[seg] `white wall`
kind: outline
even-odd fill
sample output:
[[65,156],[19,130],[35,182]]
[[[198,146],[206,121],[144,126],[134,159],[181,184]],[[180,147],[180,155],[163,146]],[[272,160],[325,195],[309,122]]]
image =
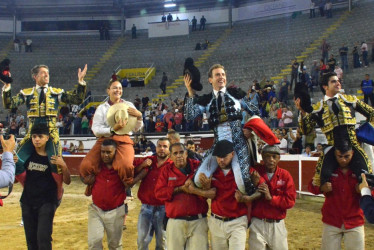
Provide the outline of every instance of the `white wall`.
[[[0,19],[0,32],[6,32],[13,33],[13,19]],[[16,21],[16,26],[17,32],[21,31],[21,23],[20,21]]]

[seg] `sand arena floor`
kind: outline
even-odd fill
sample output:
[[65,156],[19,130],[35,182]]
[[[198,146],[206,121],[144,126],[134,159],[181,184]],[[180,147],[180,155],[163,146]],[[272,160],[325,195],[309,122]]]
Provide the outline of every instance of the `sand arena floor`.
[[[73,178],[71,185],[65,187],[65,192],[61,206],[57,210],[54,221],[53,236],[53,249],[87,249],[87,208],[91,201],[90,197],[87,197],[83,194],[85,187],[77,178]],[[319,249],[320,247],[322,224],[320,211],[323,199],[308,199],[298,199],[294,208],[288,211],[286,222],[288,233],[289,249]],[[27,249],[26,244],[23,227],[19,226],[21,219],[21,212],[19,204],[19,200],[22,190],[21,184],[15,184],[13,193],[8,198],[4,200],[4,207],[0,207],[0,249],[7,249],[11,250],[22,249]],[[123,249],[135,250],[137,247],[136,241],[137,235],[137,219],[141,204],[136,197],[138,186],[136,186],[132,189],[135,200],[129,203],[129,213],[126,224],[128,229],[123,231]],[[365,223],[366,249],[374,249],[374,226]],[[149,249],[154,249],[154,241],[152,241]],[[104,242],[104,249],[108,249],[107,248]],[[5,193],[3,188],[0,192]]]

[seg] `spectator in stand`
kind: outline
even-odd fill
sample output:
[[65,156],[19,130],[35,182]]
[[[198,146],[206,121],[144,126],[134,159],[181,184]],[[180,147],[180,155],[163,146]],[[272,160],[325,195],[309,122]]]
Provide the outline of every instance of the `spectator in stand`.
[[325,5],[326,14],[326,18],[332,18],[332,4],[331,0],[327,0],[326,4]]
[[140,110],[141,108],[140,109],[141,101],[141,100],[137,94],[136,95],[136,96],[134,100],[134,105],[136,108],[136,109]]
[[361,50],[362,54],[363,62],[364,67],[368,67],[369,64],[368,59],[368,48],[367,43],[363,41],[361,44]]
[[14,42],[14,48],[15,52],[18,52],[19,54],[20,50],[20,41],[17,37],[15,38],[13,44]]
[[166,18],[167,19],[165,15],[166,14],[163,14],[161,20],[162,22],[166,22]]
[[205,15],[203,15],[200,20],[200,26],[199,30],[202,31],[200,30],[205,30],[206,20],[207,19],[203,16]]
[[10,127],[9,131],[9,134],[17,135],[17,124],[15,120],[16,119],[12,119],[12,121],[10,122],[9,129]]
[[156,117],[151,115],[149,121],[149,128],[148,132],[151,133],[155,132],[155,124],[156,124],[154,120],[155,118]]
[[293,132],[290,132],[290,137],[291,137],[293,141],[292,148],[290,151],[291,154],[301,154],[303,148],[302,143],[302,135],[300,133],[299,127],[298,129],[297,127],[296,134],[295,136]]
[[173,20],[173,17],[170,12],[167,17],[167,21],[170,22],[174,21]]
[[324,63],[328,63],[327,62],[329,58],[328,53],[331,48],[331,47],[326,41],[326,39],[323,39],[322,43],[320,48],[322,53],[322,59]]
[[292,111],[289,110],[287,106],[286,105],[283,109],[282,118],[284,125],[284,127],[291,127],[293,120],[293,115]]
[[305,150],[302,154],[303,157],[311,157],[312,156],[311,149],[310,145],[306,145]]
[[118,79],[118,75],[117,77],[116,71],[113,71],[113,73],[111,77],[112,82],[113,81],[117,81]]
[[19,129],[18,134],[21,136],[25,136],[27,132],[26,128],[25,127],[23,123]]
[[248,92],[247,97],[250,101],[255,107],[259,108],[260,100],[260,98],[256,90],[255,91],[255,86],[253,86]]
[[348,47],[343,43],[342,47],[340,48],[339,49],[339,53],[341,60],[341,65],[344,72],[348,72],[348,57],[347,59],[348,51]]
[[281,133],[280,132],[277,136],[280,142],[279,146],[280,150],[280,153],[284,154],[288,153],[288,143],[286,138]]
[[336,64],[335,67],[334,71],[337,75],[341,83],[342,83],[343,79],[343,70],[338,66],[340,65]]
[[155,125],[155,132],[160,133],[164,131],[164,127],[165,127],[164,123],[159,119],[161,118],[157,118],[157,121]]
[[319,157],[323,152],[323,145],[320,143],[318,143],[316,147],[316,150],[311,152],[312,156],[315,157]]
[[32,52],[32,42],[31,38],[27,38],[26,42],[24,43],[26,44],[25,47],[25,52]]
[[320,78],[322,77],[323,73],[326,73],[326,65],[323,60],[324,59],[321,59],[319,65]]
[[162,89],[163,94],[166,94],[166,87],[168,80],[168,76],[167,78],[166,72],[163,72],[162,80],[160,86],[161,91]]
[[78,147],[77,148],[77,152],[80,153],[84,153],[84,145],[82,141],[79,141]]
[[208,131],[209,129],[209,125],[207,116],[206,112],[203,113],[202,122],[202,131]]
[[308,18],[315,18],[315,2],[314,4],[313,0],[311,0],[310,3],[310,17]]
[[179,110],[180,109],[176,109],[175,112],[174,116],[175,130],[179,132],[182,131],[182,127],[183,115]]
[[325,16],[325,2],[326,1],[322,0],[319,2],[319,12],[321,17]]
[[78,135],[81,134],[82,126],[81,128],[82,118],[77,114],[76,114],[73,121],[74,127],[74,135]]
[[173,124],[174,118],[174,113],[170,110],[169,112],[166,108],[167,111],[163,118],[163,121],[169,130],[170,129],[172,128],[169,128],[169,125],[170,123]]
[[356,177],[349,167],[352,163],[353,151],[349,141],[345,141],[335,142],[335,156],[338,166],[333,175],[321,186],[314,186],[311,180],[307,189],[315,195],[323,193],[325,197],[325,201],[321,210],[323,226],[322,241],[321,249],[341,249],[341,239],[344,238],[344,245],[346,249],[365,249],[364,220],[363,212],[360,208],[360,192],[358,189],[358,182]]
[[317,60],[313,60],[313,64],[311,68],[311,79],[314,86],[318,86],[319,82],[319,71],[320,69],[318,65],[317,64]]
[[290,83],[287,79],[287,76],[284,76],[283,79],[280,84],[279,95],[279,101],[284,103],[287,104],[288,98],[288,92],[290,88]]
[[136,39],[137,37],[137,29],[134,23],[131,30],[132,34],[132,39]]
[[299,62],[298,64],[296,57],[292,62],[291,79],[290,83],[290,87],[289,90],[292,91],[293,82],[295,82],[295,86],[296,85],[298,77],[298,72]]
[[197,20],[194,15],[193,18],[191,22],[192,24],[192,31],[196,31],[197,27]]
[[149,98],[145,93],[141,100],[142,104],[142,108],[144,109],[148,107],[149,99]]
[[362,66],[361,65],[359,57],[359,50],[358,45],[359,47],[358,43],[355,43],[355,45],[352,52],[353,56],[353,62],[354,68],[358,68]]
[[147,107],[144,112],[144,130],[145,132],[149,132],[150,131],[149,124],[150,126],[150,122],[151,112],[149,107]]
[[283,169],[278,166],[280,159],[280,151],[278,146],[272,146],[268,145],[263,148],[262,153],[263,165],[257,165],[256,169],[261,177],[260,183],[258,187],[258,191],[263,194],[262,198],[252,202],[251,219],[249,241],[249,245],[251,249],[288,249],[287,232],[284,221],[288,209],[290,209],[295,205],[296,195],[295,186],[292,177],[288,171]]
[[88,119],[86,115],[83,115],[81,123],[82,133],[82,134],[87,135],[88,133],[89,123]]
[[373,80],[370,79],[370,75],[366,73],[365,78],[361,83],[361,89],[364,95],[364,101],[367,105],[370,98],[371,106],[374,106],[374,92],[373,94],[374,89],[374,85]]
[[270,128],[273,129],[278,127],[278,123],[279,123],[277,116],[277,105],[273,104],[274,105],[271,105],[269,113],[270,124]]
[[331,54],[329,59],[328,62],[329,67],[332,72],[335,68],[336,63],[336,59],[335,59],[333,54]]

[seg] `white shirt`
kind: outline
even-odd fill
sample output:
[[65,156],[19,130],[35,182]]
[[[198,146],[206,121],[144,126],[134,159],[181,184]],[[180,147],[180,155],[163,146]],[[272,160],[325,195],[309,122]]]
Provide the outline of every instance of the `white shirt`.
[[[109,137],[112,135],[110,131],[110,127],[107,123],[107,118],[106,116],[108,111],[110,107],[110,103],[106,102],[100,105],[99,105],[95,112],[92,125],[92,130],[96,137]],[[138,120],[133,132],[140,130],[143,125],[143,121],[142,120]],[[135,108],[134,104],[130,102],[123,100],[124,104],[125,103],[131,107]],[[131,131],[129,134],[132,135]]]
[[226,87],[223,87],[222,89],[218,91],[213,89],[213,92],[216,98],[218,98],[218,92],[220,91],[222,91],[220,92],[224,94],[226,91]]
[[[290,117],[293,117],[293,113],[292,112],[288,110],[287,112],[282,113],[282,118],[286,117],[284,116],[286,115]],[[284,121],[284,124],[288,124],[292,123],[292,119],[290,118],[286,118],[282,121]]]
[[363,52],[364,51],[368,51],[368,47],[366,43],[363,43],[361,46],[361,51]]

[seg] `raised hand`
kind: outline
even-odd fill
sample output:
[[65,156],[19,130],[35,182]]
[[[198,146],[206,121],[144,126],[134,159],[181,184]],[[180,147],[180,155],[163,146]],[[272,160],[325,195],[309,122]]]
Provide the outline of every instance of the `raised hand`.
[[192,80],[190,75],[189,74],[185,74],[184,77],[184,82],[187,89],[188,93],[190,97],[193,97],[194,93],[194,92],[191,86]]
[[11,134],[9,139],[7,140],[4,139],[3,135],[0,136],[0,139],[2,147],[4,152],[13,152],[13,151],[15,147],[15,141],[14,136],[15,135]]
[[82,71],[80,67],[78,70],[78,81],[80,82],[84,81],[84,78],[87,72],[87,64],[85,64],[85,66],[83,70]]

